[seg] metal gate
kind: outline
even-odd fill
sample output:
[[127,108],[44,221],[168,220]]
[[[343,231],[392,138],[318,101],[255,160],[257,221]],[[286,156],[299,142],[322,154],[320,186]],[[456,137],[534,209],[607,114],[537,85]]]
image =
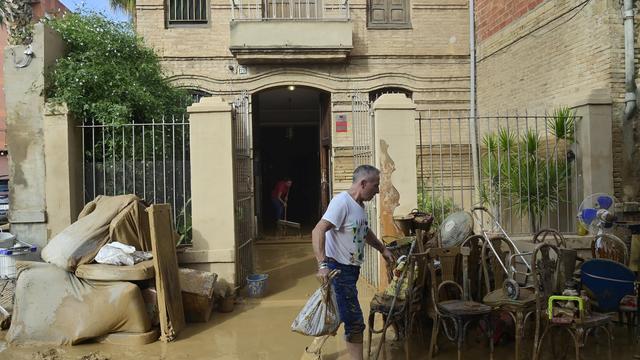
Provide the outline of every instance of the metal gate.
[[244,92],[232,102],[233,144],[235,156],[233,165],[234,171],[235,224],[235,235],[236,287],[243,287],[246,283],[246,277],[253,272],[254,267],[253,250],[253,240],[255,236],[255,219],[253,177],[252,134],[249,100],[248,93]]
[[[352,96],[352,119],[353,149],[354,165],[355,167],[366,164],[373,165],[375,161],[374,132],[374,117],[367,94],[355,93]],[[377,250],[369,246],[365,246],[364,255],[364,262],[361,269],[363,277],[371,284],[377,287],[379,284],[379,258]],[[377,234],[378,230],[377,226],[377,222],[376,197],[366,203],[365,208],[367,212],[370,229]]]

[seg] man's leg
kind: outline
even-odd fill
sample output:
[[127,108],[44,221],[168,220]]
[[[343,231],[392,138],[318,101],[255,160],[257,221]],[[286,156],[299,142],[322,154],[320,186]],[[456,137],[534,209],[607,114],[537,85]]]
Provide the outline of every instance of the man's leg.
[[363,335],[365,327],[362,311],[358,300],[356,283],[359,276],[359,267],[342,265],[330,262],[328,267],[341,269],[341,273],[336,276],[332,281],[336,297],[339,312],[341,320],[344,323],[346,344],[349,355],[352,360],[363,360]]

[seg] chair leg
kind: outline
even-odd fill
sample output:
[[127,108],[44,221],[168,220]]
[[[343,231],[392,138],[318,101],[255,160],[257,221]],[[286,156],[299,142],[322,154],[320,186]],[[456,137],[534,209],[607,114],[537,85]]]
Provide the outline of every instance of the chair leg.
[[487,330],[489,341],[489,347],[490,351],[489,358],[491,360],[493,360],[494,347],[493,338],[493,330],[494,332],[493,324],[491,321],[491,315],[487,316]]
[[535,344],[534,342],[534,355],[533,360],[537,360],[539,359],[543,341],[548,332],[550,328],[551,327],[547,326],[542,333],[542,334],[539,339]]
[[521,311],[517,311],[515,315],[515,360],[519,360],[521,357],[521,352],[522,342],[524,338],[524,313]]
[[462,360],[462,346],[464,342],[465,329],[465,325],[463,321],[461,320],[456,319],[455,321],[456,321],[458,326],[457,343],[457,358],[458,360]]
[[436,315],[435,319],[433,319],[432,330],[432,332],[430,342],[428,358],[430,360],[433,358],[434,352],[437,342],[438,330],[440,326],[440,320],[439,316]]
[[370,312],[368,322],[368,331],[367,335],[368,339],[368,343],[367,358],[370,359],[371,357],[372,335],[375,319],[375,314],[374,312]]

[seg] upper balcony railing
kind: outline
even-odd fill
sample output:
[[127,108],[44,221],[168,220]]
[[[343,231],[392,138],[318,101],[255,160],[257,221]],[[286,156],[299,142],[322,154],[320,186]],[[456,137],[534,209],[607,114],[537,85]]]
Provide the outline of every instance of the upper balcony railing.
[[279,20],[304,21],[309,20],[313,21],[334,20],[350,20],[349,4],[349,0],[231,0],[232,16],[232,21]]

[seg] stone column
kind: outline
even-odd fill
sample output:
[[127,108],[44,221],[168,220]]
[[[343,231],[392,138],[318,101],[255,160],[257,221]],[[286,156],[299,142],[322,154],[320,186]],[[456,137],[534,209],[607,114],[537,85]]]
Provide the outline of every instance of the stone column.
[[190,127],[190,150],[192,225],[193,247],[179,256],[179,262],[190,268],[214,272],[232,284],[235,282],[235,243],[233,159],[232,115],[230,104],[219,97],[205,97],[188,108]]
[[4,50],[4,79],[7,121],[7,144],[9,152],[10,184],[10,204],[9,219],[12,233],[16,234],[18,239],[38,246],[39,250],[47,243],[47,223],[45,181],[46,176],[45,169],[44,128],[43,122],[44,112],[44,90],[45,78],[49,70],[64,53],[64,43],[58,34],[50,28],[41,24],[36,24],[32,46],[33,56],[29,59],[25,53],[26,46],[7,46]]
[[[380,192],[377,205],[378,219],[378,237],[402,235],[393,222],[393,215],[405,215],[417,207],[417,178],[416,165],[415,104],[403,94],[384,94],[373,103],[375,130],[374,142],[375,156],[375,164],[381,171],[381,177]],[[379,264],[381,288],[386,282],[385,265],[382,260]]]
[[581,177],[578,182],[578,197],[575,209],[585,197],[597,192],[607,193],[613,195],[613,161],[612,138],[612,102],[611,95],[605,90],[593,90],[589,96],[574,103],[572,107],[577,116],[581,117],[576,126],[576,138],[577,144],[576,159],[581,170]]
[[83,200],[82,165],[82,150],[81,129],[77,127],[73,119],[69,114],[66,105],[56,106],[46,103],[44,119],[44,137],[45,167],[46,176],[45,181],[47,221],[47,238],[50,239],[64,229],[77,220],[78,215],[82,209]]

